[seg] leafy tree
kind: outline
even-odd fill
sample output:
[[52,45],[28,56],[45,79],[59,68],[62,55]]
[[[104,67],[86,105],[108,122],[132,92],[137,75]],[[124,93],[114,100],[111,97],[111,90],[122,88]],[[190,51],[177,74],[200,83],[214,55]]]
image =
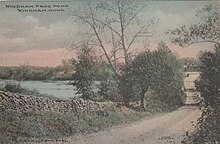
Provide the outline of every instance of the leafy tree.
[[220,47],[216,47],[214,52],[205,52],[202,56],[201,54],[200,61],[201,61],[200,68],[201,73],[200,75],[200,79],[196,81],[196,87],[201,93],[201,95],[205,103],[204,102],[205,109],[203,109],[203,113],[201,118],[200,118],[196,127],[197,128],[194,134],[191,135],[188,139],[187,143],[200,144],[212,144],[219,143],[220,141],[220,125],[219,127],[220,119],[220,112],[219,114],[220,109],[219,104],[220,106],[220,95],[219,91],[220,87],[220,69],[219,65],[220,61]]
[[214,108],[218,108],[218,106],[220,103],[220,96],[219,92],[220,86],[220,69],[219,65],[220,61],[220,47],[216,47],[214,52],[205,52],[200,58],[201,63],[200,66],[200,70],[201,74],[200,75],[200,79],[197,81],[196,82],[197,89],[201,92],[201,95],[204,99],[206,103],[206,106],[210,106]]
[[198,43],[212,43],[216,45],[220,45],[220,19],[219,15],[220,11],[220,7],[218,4],[214,5],[210,4],[212,5],[208,5],[197,11],[196,15],[201,21],[198,23],[194,25],[192,25],[188,27],[184,25],[174,30],[171,30],[167,33],[171,34],[172,37],[171,38],[172,42],[176,43],[183,47],[186,46]]
[[72,84],[76,87],[77,93],[78,94],[82,94],[82,96],[84,99],[88,99],[93,98],[94,94],[93,89],[95,77],[94,77],[96,72],[95,59],[95,57],[90,48],[86,45],[85,44],[82,48],[80,53],[78,57],[78,61],[76,63],[75,68],[75,72],[73,77],[74,83]]
[[170,107],[174,107],[178,106],[182,104],[181,100],[182,94],[181,88],[183,87],[183,80],[182,65],[180,61],[177,58],[168,48],[164,42],[160,42],[158,45],[158,50],[159,51],[155,52],[155,57],[159,57],[156,59],[160,59],[155,62],[155,66],[156,65],[160,66],[157,68],[159,72],[159,77],[157,77],[155,84],[153,87],[154,91],[156,91],[157,96],[160,101],[165,103]]
[[[161,101],[166,102],[172,101],[174,97],[178,100],[180,101],[180,95],[178,95],[179,92],[182,85],[181,68],[181,66],[177,59],[168,49],[165,45],[164,43],[160,43],[159,46],[158,50],[151,52],[152,51],[147,51],[142,53],[137,56],[131,64],[127,67],[126,68],[124,75],[124,80],[126,81],[128,90],[127,96],[131,97],[130,94],[134,94],[130,91],[135,87],[139,87],[139,92],[141,103],[141,108],[144,108],[144,103],[145,93],[149,91],[150,90],[155,90],[160,98]],[[171,97],[173,98],[171,99],[167,96],[170,96],[171,92],[173,93]],[[165,100],[168,99],[167,101]]]

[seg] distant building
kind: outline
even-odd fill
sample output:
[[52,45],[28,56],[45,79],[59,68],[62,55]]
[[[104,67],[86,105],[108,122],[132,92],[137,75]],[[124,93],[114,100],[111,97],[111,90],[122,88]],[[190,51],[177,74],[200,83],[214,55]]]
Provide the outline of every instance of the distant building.
[[185,101],[183,102],[187,105],[190,105],[197,104],[201,101],[200,94],[201,93],[197,91],[195,85],[195,81],[199,78],[200,74],[200,72],[185,72],[186,76],[184,80],[184,91],[186,95]]

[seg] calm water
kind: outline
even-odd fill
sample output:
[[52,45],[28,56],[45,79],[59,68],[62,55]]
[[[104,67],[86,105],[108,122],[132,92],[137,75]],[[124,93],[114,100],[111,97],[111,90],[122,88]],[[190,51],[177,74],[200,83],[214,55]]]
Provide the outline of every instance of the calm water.
[[[69,99],[69,98],[77,96],[75,93],[77,92],[75,91],[73,86],[68,84],[70,82],[68,81],[20,81],[21,86],[25,87],[32,90],[36,89],[37,90],[41,93],[46,93],[44,94],[52,95],[59,98],[64,99]],[[4,85],[7,80],[0,80],[0,85]]]

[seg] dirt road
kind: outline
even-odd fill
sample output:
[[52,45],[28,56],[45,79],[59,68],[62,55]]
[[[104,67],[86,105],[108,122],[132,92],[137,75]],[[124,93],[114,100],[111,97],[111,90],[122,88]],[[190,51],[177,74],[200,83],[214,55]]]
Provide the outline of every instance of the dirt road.
[[127,125],[110,128],[110,129],[96,133],[91,134],[86,136],[82,135],[76,136],[68,139],[66,143],[81,144],[169,144],[180,144],[183,137],[186,133],[194,130],[194,127],[191,125],[194,125],[202,112],[195,107],[186,106],[179,109],[171,113],[163,114],[158,115],[151,118],[145,119],[135,123]]

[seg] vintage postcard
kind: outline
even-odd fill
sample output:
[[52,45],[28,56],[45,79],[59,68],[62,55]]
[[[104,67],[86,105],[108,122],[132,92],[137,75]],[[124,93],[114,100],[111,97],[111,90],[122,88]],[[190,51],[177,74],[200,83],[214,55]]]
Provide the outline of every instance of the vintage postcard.
[[48,144],[164,144],[220,144],[220,138],[220,15],[220,1],[165,0],[159,1],[140,0],[136,1],[128,0],[68,0],[64,1],[50,0],[0,0],[0,143],[16,144],[20,143],[31,144],[35,143]]

